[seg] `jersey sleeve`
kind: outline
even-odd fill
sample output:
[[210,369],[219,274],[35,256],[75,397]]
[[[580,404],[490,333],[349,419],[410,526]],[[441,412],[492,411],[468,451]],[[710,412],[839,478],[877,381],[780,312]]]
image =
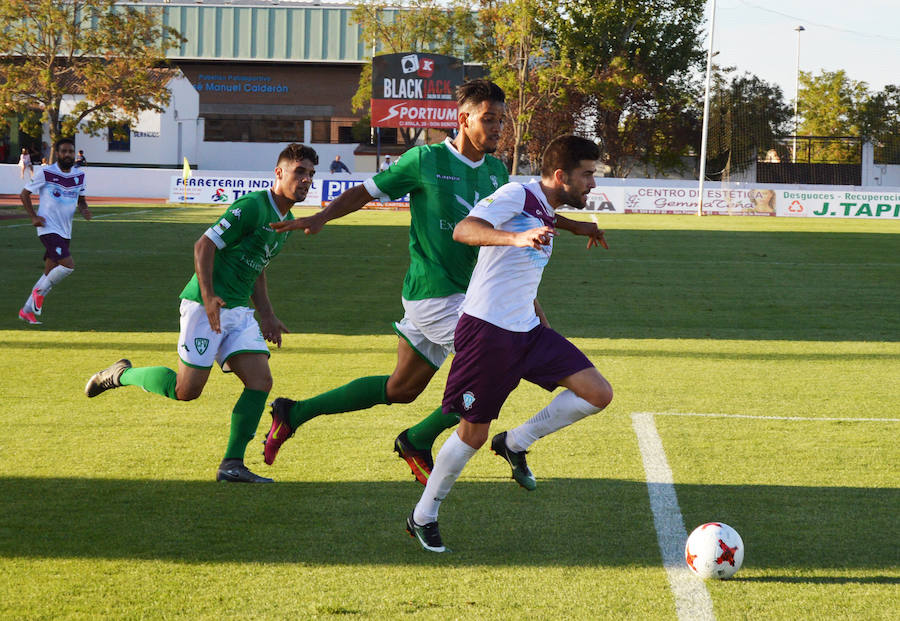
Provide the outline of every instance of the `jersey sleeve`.
[[46,184],[44,170],[41,168],[37,168],[34,172],[32,179],[25,185],[25,189],[34,194],[39,193],[41,188]]
[[244,237],[245,231],[254,229],[257,212],[257,206],[251,202],[247,201],[241,203],[234,203],[220,218],[216,223],[204,233],[213,242],[219,250],[237,244]]
[[524,207],[525,195],[525,188],[520,183],[508,183],[489,196],[478,202],[469,214],[470,217],[475,217],[489,222],[496,228],[521,213]]
[[394,200],[409,193],[421,185],[420,164],[420,157],[421,149],[413,148],[402,155],[399,160],[386,170],[377,174],[365,183],[366,188],[373,197],[377,198]]

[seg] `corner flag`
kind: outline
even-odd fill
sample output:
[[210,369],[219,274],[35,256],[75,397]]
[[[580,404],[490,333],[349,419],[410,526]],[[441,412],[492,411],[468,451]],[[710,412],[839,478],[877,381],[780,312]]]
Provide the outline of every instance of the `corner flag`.
[[183,159],[183,202],[187,203],[186,196],[186,183],[187,179],[191,177],[192,173],[187,157],[185,156]]

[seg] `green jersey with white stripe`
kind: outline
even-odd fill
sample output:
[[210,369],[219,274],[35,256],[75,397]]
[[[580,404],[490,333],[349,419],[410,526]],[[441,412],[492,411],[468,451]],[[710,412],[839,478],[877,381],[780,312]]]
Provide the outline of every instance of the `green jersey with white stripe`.
[[[204,235],[216,244],[213,272],[213,287],[215,294],[223,299],[227,308],[250,305],[250,297],[257,279],[268,264],[280,251],[291,232],[277,233],[269,226],[270,222],[294,219],[290,212],[282,217],[268,189],[246,194],[235,201]],[[179,297],[203,303],[196,272],[181,293]]]
[[436,297],[443,297],[466,291],[478,254],[478,248],[456,242],[452,238],[454,226],[465,217],[477,202],[508,182],[508,171],[499,159],[486,155],[478,162],[472,162],[457,152],[448,139],[442,143],[415,147],[406,152],[393,166],[373,177],[372,181],[384,197],[395,199],[408,193],[410,197],[411,225],[409,235],[410,266],[405,276],[402,295],[406,300],[418,300]]

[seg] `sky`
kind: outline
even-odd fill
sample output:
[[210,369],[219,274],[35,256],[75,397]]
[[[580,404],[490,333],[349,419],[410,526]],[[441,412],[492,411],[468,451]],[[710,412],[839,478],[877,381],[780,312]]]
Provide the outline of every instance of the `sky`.
[[[747,71],[781,87],[786,100],[792,101],[796,92],[798,33],[793,30],[800,24],[806,29],[799,34],[799,69],[817,75],[824,71],[844,70],[850,79],[867,82],[871,91],[878,91],[888,84],[900,84],[900,0],[716,0],[716,18],[713,50],[720,53],[713,58],[715,63],[722,66],[736,66],[739,72]],[[706,33],[709,33],[709,10],[713,0],[708,0]]]

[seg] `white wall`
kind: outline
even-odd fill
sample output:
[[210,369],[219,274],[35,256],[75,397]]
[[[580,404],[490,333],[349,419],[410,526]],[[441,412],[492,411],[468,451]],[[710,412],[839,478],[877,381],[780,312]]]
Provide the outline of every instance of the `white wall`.
[[[274,170],[278,154],[286,147],[288,143],[212,142],[200,142],[199,159],[189,159],[192,165],[197,163],[205,173],[207,169],[226,170]],[[342,160],[355,172],[353,152],[357,145],[353,144],[332,144],[306,143],[315,150],[319,158],[319,164],[316,169],[318,176],[329,172],[329,165],[336,155],[340,155]]]
[[[137,123],[131,127],[130,151],[109,151],[108,146],[108,135],[104,132],[97,136],[91,136],[82,132],[76,134],[76,148],[85,152],[88,163],[178,166],[182,156],[187,156],[192,163],[196,163],[201,135],[202,124],[198,117],[199,95],[190,82],[182,76],[171,79],[168,85],[171,95],[170,103],[162,112],[146,111],[140,114]],[[65,96],[61,109],[63,114],[68,113],[83,96]],[[43,139],[50,144],[50,138],[47,134]]]

